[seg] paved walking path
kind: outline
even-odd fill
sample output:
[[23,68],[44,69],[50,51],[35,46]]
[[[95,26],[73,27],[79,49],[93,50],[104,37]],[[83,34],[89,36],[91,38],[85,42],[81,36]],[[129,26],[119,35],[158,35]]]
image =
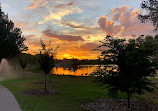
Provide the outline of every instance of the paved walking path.
[[0,85],[0,111],[22,111],[13,94],[6,88],[4,86]]

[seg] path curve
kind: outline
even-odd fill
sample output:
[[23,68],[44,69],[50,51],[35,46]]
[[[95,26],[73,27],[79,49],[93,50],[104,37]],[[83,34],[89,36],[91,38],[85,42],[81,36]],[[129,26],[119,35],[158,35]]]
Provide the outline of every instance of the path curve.
[[1,85],[0,86],[0,111],[22,111],[19,105],[14,96],[8,89]]

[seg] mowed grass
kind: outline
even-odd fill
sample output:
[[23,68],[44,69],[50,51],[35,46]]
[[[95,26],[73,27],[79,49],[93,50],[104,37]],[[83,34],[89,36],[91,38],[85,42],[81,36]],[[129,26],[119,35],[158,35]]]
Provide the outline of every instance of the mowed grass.
[[[43,80],[43,75],[39,74],[39,76],[26,78],[21,78],[14,80],[9,80],[1,82],[1,84],[8,88],[15,96],[23,111],[83,111],[81,104],[87,102],[103,97],[108,97],[108,94],[106,89],[102,87],[97,85],[97,84],[92,82],[93,79],[90,77],[83,77],[63,76],[57,76],[53,75],[51,78],[52,83],[47,83],[48,90],[49,89],[53,89],[57,90],[58,93],[54,94],[47,94],[39,96],[35,95],[29,95],[24,93],[32,90],[41,89],[44,87],[44,84],[37,84],[37,82],[42,82]],[[133,98],[134,99],[144,100],[153,102],[158,103],[158,92],[156,89],[155,93],[148,94],[148,93],[142,96],[134,95]],[[126,98],[126,94],[120,92],[119,97],[120,98]]]
[[44,86],[44,84],[36,84],[36,82],[40,82],[43,81],[43,77],[41,76],[37,77],[35,77],[22,79],[10,80],[1,82],[1,84],[8,88],[15,96],[23,111],[82,111],[81,104],[95,99],[98,98],[107,96],[107,91],[101,87],[100,87],[96,84],[92,82],[92,78],[88,77],[82,77],[62,76],[52,76],[50,80],[54,82],[48,83],[47,82],[48,88],[49,89],[54,89],[58,91],[58,93],[54,94],[48,94],[39,96],[31,95],[27,95],[23,92],[27,92],[31,90],[38,89],[42,89]]

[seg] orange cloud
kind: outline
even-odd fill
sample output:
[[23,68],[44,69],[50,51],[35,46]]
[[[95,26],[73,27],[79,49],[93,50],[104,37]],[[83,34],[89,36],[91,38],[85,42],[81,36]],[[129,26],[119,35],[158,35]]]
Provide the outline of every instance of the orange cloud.
[[75,52],[82,51],[93,52],[93,50],[97,48],[98,44],[94,43],[84,43],[86,44],[77,45],[79,46],[74,46],[74,47],[73,51],[77,51]]
[[4,7],[9,7],[9,4],[5,4],[5,3],[0,6]]
[[72,22],[70,22],[69,22],[64,21],[60,23],[63,24],[65,26],[66,26],[79,30],[85,30],[87,27],[84,26],[80,23],[81,24],[70,21]]
[[79,8],[77,7],[72,7],[68,9],[61,9],[56,12],[51,11],[49,15],[48,16],[44,16],[43,18],[44,20],[37,23],[39,24],[43,24],[47,22],[55,20],[60,21],[61,21],[63,17],[71,14],[77,13],[81,13],[83,11]]
[[[58,59],[69,58],[69,59],[73,57],[80,59],[97,59],[97,58],[100,53],[96,52],[97,51],[93,51],[91,50],[95,49],[98,45],[94,43],[88,43],[84,44],[80,43],[68,43],[62,44],[64,43],[58,44],[58,41],[53,41],[51,45],[53,49],[54,48],[58,46],[59,46],[59,49],[57,51],[56,58]],[[38,42],[34,43],[32,42],[34,41],[30,42],[29,42],[28,46],[29,48],[28,53],[30,53],[34,55],[38,53],[39,53],[39,49],[41,49],[41,46],[39,40],[35,40]],[[47,45],[48,43],[48,41],[44,40],[43,40]],[[33,35],[28,36],[32,38],[35,36]]]
[[83,43],[79,44],[75,43],[76,44],[71,44],[61,45],[58,53],[57,54],[57,58],[61,58],[59,59],[65,58],[65,56],[70,56],[67,58],[71,58],[74,57],[80,59],[96,59],[100,53],[96,52],[98,51],[92,51],[97,48],[98,44],[94,43],[85,43],[81,44]]
[[57,9],[67,6],[72,6],[76,4],[76,1],[66,4],[60,4],[54,7]]
[[34,35],[27,35],[25,36],[26,40],[26,44],[29,45],[40,46],[40,39],[36,37],[38,36]]
[[37,33],[41,33],[41,32],[34,29],[30,29],[29,31]]
[[34,0],[31,5],[24,9],[26,10],[35,9],[40,6],[44,6],[49,3],[45,0]]
[[84,41],[84,39],[80,36],[66,35],[59,35],[55,33],[54,33],[50,30],[49,29],[44,31],[43,32],[43,36],[51,38],[56,38],[63,41],[67,41],[71,42],[76,41]]
[[123,13],[127,11],[129,7],[127,6],[122,6],[118,8],[114,8],[114,10],[112,10],[112,16],[113,14],[112,19],[112,20],[117,21],[118,21],[120,17],[121,17]]
[[15,25],[18,27],[21,27],[26,26],[26,23],[20,23]]
[[100,17],[98,21],[98,23],[101,29],[105,31],[108,35],[117,35],[122,36],[126,37],[124,36],[139,35],[149,35],[156,34],[156,32],[153,32],[153,28],[154,29],[151,23],[148,23],[144,24],[139,21],[141,20],[138,20],[137,14],[140,10],[139,9],[135,10],[131,8],[130,8],[127,6],[122,6],[117,8],[116,8],[111,12],[112,14],[112,20],[107,20],[108,16]]
[[118,33],[121,29],[121,26],[119,25],[115,25],[113,21],[107,20],[107,17],[109,16],[105,15],[104,17],[100,17],[98,21],[98,23],[102,30],[103,29],[107,34],[108,35],[114,35]]
[[94,52],[93,54],[93,52],[83,51],[82,50],[78,52],[74,51],[73,51],[68,50],[64,51],[64,53],[59,52],[61,51],[57,52],[57,56],[55,56],[59,59],[68,58],[76,57],[74,58],[83,59],[97,59],[97,58],[99,54]]

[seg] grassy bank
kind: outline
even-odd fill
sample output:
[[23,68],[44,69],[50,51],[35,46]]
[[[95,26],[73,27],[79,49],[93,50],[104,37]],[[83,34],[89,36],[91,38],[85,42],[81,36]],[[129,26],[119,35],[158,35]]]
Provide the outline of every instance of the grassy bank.
[[[94,100],[94,99],[102,97],[107,97],[107,91],[101,87],[94,83],[92,83],[92,78],[88,77],[82,77],[62,76],[52,76],[51,79],[52,82],[47,84],[49,89],[54,89],[58,92],[55,94],[47,94],[39,96],[35,95],[31,95],[24,93],[32,90],[44,88],[42,83],[43,79],[42,75],[39,76],[26,78],[24,79],[20,78],[15,80],[10,80],[1,82],[1,84],[11,90],[11,91],[15,96],[21,107],[23,111],[82,111],[82,108],[79,106],[83,103]],[[150,99],[152,102],[152,96],[154,99],[154,95],[149,94],[145,94],[148,96],[134,96],[134,98],[137,98],[146,100],[150,95]],[[125,94],[120,94],[120,96],[118,97],[125,98]]]

